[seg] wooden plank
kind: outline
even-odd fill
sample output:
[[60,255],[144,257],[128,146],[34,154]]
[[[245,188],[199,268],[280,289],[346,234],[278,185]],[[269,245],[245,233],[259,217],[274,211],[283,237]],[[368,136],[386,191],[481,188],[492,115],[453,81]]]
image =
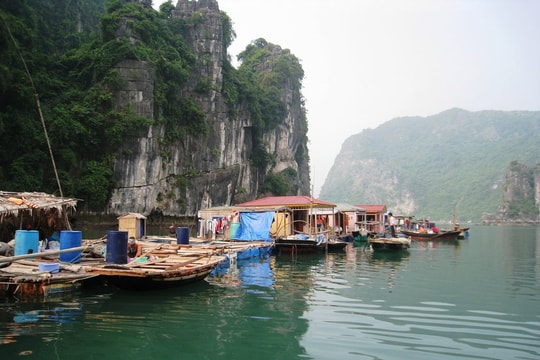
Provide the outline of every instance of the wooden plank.
[[181,262],[178,263],[166,269],[167,270],[173,270],[184,266],[189,265],[189,264],[199,260],[204,257],[206,257],[206,255],[202,256],[201,256],[195,259],[191,259],[187,261]]

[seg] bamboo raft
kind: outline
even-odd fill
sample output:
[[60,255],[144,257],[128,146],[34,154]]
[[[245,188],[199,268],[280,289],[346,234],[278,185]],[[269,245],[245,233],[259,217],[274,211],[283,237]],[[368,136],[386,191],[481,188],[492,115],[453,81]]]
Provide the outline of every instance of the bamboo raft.
[[236,242],[201,244],[195,246],[183,244],[170,244],[158,242],[138,241],[141,248],[141,255],[127,264],[103,264],[86,268],[86,273],[99,275],[107,281],[123,289],[142,290],[177,286],[202,280],[207,276],[220,264],[232,258],[237,259],[239,254],[246,253],[253,255],[253,250],[269,249],[270,244],[266,242]]
[[[0,298],[12,297],[22,299],[48,297],[78,290],[81,286],[83,281],[90,279],[95,276],[86,272],[83,265],[66,263],[60,263],[50,259],[53,256],[67,251],[58,251],[52,254],[43,253],[41,254],[25,255],[9,257],[0,257]],[[40,267],[49,267],[54,271],[40,270]]]
[[[89,279],[100,280],[111,283],[121,288],[136,289],[150,289],[177,286],[203,280],[221,263],[228,260],[232,262],[240,258],[252,257],[269,251],[271,244],[267,242],[219,242],[207,244],[196,243],[192,245],[159,243],[151,241],[139,241],[142,251],[141,255],[126,264],[110,264],[105,261],[104,254],[107,242],[103,239],[83,241],[83,246],[69,249],[8,257],[0,257],[0,298],[14,297],[19,298],[36,298],[68,293],[80,289],[84,282]],[[81,250],[81,261],[77,265],[58,261],[58,254]],[[57,265],[54,271],[40,271],[40,265]]]

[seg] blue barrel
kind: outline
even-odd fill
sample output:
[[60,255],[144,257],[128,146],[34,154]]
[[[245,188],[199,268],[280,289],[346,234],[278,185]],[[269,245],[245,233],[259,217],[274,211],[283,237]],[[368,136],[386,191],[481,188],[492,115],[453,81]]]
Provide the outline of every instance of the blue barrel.
[[[64,230],[60,232],[60,250],[68,249],[73,248],[80,247],[82,243],[82,231],[76,231]],[[81,259],[81,250],[67,253],[60,253],[59,260],[63,262],[79,263]]]
[[240,226],[240,223],[238,222],[232,222],[230,226],[230,239],[236,239],[238,235]]
[[128,236],[128,231],[107,231],[106,254],[106,262],[114,264],[127,264],[128,260],[127,254]]
[[36,230],[16,230],[15,237],[15,256],[36,253],[38,252],[39,244],[39,232]]
[[178,244],[189,244],[189,240],[190,236],[189,229],[188,227],[179,227],[176,229],[177,243]]

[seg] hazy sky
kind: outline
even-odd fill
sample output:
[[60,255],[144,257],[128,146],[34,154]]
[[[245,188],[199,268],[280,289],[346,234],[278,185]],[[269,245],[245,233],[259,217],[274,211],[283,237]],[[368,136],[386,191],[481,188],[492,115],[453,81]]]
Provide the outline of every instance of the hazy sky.
[[302,92],[306,101],[309,130],[312,182],[317,196],[345,139],[367,128],[373,128],[396,117],[407,116],[429,116],[457,106],[470,111],[487,110],[540,110],[540,0],[235,0],[218,0],[219,8],[230,16],[237,36],[229,50],[233,59],[252,41],[259,38],[288,49],[299,58],[305,73]]

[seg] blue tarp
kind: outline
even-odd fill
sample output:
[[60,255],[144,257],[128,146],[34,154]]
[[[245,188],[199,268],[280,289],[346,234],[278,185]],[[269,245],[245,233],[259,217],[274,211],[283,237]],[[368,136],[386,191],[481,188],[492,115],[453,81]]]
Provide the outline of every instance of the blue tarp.
[[257,240],[268,241],[272,241],[270,234],[270,230],[274,217],[274,211],[270,212],[244,212],[240,213],[240,225],[237,233],[234,239],[236,240],[253,241]]

